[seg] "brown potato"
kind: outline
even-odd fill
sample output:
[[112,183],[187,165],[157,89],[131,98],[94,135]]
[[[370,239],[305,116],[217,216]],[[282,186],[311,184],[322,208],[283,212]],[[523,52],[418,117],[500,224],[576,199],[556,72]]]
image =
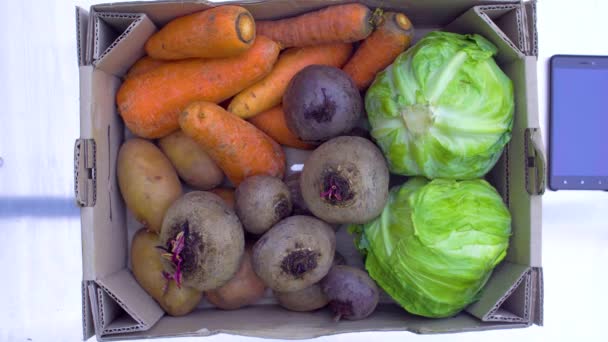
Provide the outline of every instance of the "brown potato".
[[[235,213],[230,209],[220,197],[210,192],[200,191],[193,191],[184,195],[174,202],[166,213],[160,233],[160,243],[167,251],[179,256],[182,262],[179,268],[183,284],[204,291],[215,289],[227,283],[238,271],[244,251],[244,232],[241,224]],[[162,258],[165,271],[173,275],[178,275],[178,268],[176,263],[169,259]],[[180,244],[180,248],[173,247]]]
[[251,248],[246,248],[240,267],[236,274],[228,283],[217,289],[205,292],[205,296],[210,303],[222,309],[229,310],[237,309],[249,305],[253,304],[259,300],[265,294],[265,286],[261,279],[255,274],[251,261]]
[[132,270],[136,280],[145,291],[156,300],[159,304],[169,315],[176,316],[186,315],[195,308],[202,298],[202,292],[190,287],[184,286],[178,288],[174,280],[169,281],[163,277],[163,267],[160,254],[162,252],[155,246],[159,245],[159,237],[156,233],[149,231],[144,228],[138,231],[135,235],[132,241],[131,252]]
[[180,130],[158,140],[161,149],[167,156],[177,171],[181,179],[188,185],[197,190],[208,190],[217,186],[223,181],[224,175],[222,171],[206,152],[191,138],[187,136]]
[[159,232],[165,212],[169,207],[182,193],[182,188],[178,177],[171,163],[158,147],[149,141],[143,139],[136,138],[126,141],[121,147],[118,155],[117,174],[120,191],[128,209],[133,213],[136,219],[152,231]]

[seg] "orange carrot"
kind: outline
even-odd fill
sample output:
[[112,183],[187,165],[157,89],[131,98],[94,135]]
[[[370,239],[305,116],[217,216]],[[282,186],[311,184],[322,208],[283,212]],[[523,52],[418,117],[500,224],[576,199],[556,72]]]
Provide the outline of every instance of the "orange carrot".
[[378,72],[384,69],[393,62],[398,55],[409,47],[413,38],[414,31],[412,23],[404,13],[386,12],[382,17],[380,24],[372,34],[363,41],[353,56],[344,67],[343,69],[353,80],[359,89],[363,90],[369,86]]
[[125,79],[128,78],[143,74],[167,63],[166,61],[154,59],[148,56],[144,56],[131,66],[128,72],[125,76]]
[[281,106],[280,105],[261,113],[249,119],[252,124],[267,134],[276,141],[281,144],[287,146],[300,149],[314,149],[315,146],[304,142],[300,139],[288,129],[285,119],[285,115]]
[[235,191],[234,189],[224,188],[216,188],[209,191],[217,195],[232,209],[234,209],[235,201]]
[[236,96],[231,102],[228,108],[229,111],[243,118],[248,118],[280,104],[282,97],[286,90],[289,82],[295,74],[307,66],[315,64],[319,64],[333,66],[340,68],[344,65],[350,56],[352,51],[352,45],[349,43],[334,43],[316,46],[297,48],[292,48],[281,54],[276,64],[268,75],[260,81],[244,90]]
[[159,59],[172,60],[188,58],[219,58],[236,56],[248,50],[253,44],[255,37],[255,22],[250,13],[243,7],[230,5],[226,5],[213,8],[174,19],[156,33],[149,38],[145,45],[145,50],[151,57]]
[[146,73],[126,79],[120,88],[116,97],[119,112],[129,129],[138,136],[148,138],[159,138],[167,135],[179,128],[178,119],[179,114],[190,102],[202,100],[218,103],[229,98],[264,77],[270,71],[278,56],[279,50],[278,44],[260,35],[256,40],[253,47],[243,54],[238,56],[221,59],[194,59],[168,63]]
[[210,156],[224,172],[233,185],[237,186],[247,177],[259,174],[265,174],[282,178],[285,170],[285,156],[280,146],[264,133],[248,122],[229,112],[214,103],[202,101],[197,101],[187,106],[180,116],[179,123],[184,133],[194,139]]
[[355,4],[336,5],[295,17],[272,21],[256,21],[257,34],[265,35],[281,44],[282,48],[308,46],[326,43],[353,42],[364,39],[371,34],[373,27],[373,17],[370,9],[363,5],[354,3]]

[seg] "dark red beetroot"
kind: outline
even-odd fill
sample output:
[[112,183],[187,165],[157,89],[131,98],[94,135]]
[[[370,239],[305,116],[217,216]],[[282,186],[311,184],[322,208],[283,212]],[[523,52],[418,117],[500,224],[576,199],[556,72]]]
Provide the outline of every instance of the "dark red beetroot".
[[350,320],[359,320],[368,317],[375,309],[378,303],[379,297],[379,292],[376,285],[366,272],[350,266],[339,265],[331,268],[328,274],[321,282],[321,286],[330,301],[329,306],[335,314],[335,320],[338,321],[342,318]]
[[302,140],[313,143],[319,143],[343,134],[352,130],[363,115],[363,101],[359,92],[351,78],[343,71],[335,67],[319,65],[311,65],[298,72],[291,80],[283,97],[283,107],[288,128]]

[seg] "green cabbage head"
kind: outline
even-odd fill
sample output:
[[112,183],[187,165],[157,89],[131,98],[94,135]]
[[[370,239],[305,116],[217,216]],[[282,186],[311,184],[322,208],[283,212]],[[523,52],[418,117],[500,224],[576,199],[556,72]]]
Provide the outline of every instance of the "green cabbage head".
[[383,151],[388,161],[392,173],[411,176],[422,175],[428,178],[470,179],[482,177],[493,167],[511,136],[514,106],[514,99],[512,82],[495,63],[493,56],[497,51],[495,46],[480,35],[463,35],[445,32],[432,32],[419,41],[416,45],[400,55],[388,68],[378,74],[374,82],[366,93],[365,106],[372,129],[371,134]]
[[420,176],[410,180],[400,187],[393,188],[390,192],[389,200],[381,215],[373,221],[363,225],[351,226],[350,231],[356,233],[356,246],[366,254],[365,266],[371,277],[397,302],[410,313],[433,318],[448,317],[456,314],[478,298],[479,293],[489,278],[494,267],[502,261],[506,254],[511,230],[511,216],[497,191],[488,183],[482,179],[461,181],[440,179],[429,181]]

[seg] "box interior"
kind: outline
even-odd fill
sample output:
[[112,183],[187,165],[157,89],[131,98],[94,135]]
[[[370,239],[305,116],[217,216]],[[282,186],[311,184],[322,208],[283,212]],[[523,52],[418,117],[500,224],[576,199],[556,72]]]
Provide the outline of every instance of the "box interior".
[[[141,289],[129,271],[128,250],[131,238],[140,226],[127,211],[118,190],[115,171],[116,156],[121,143],[128,134],[116,110],[114,97],[124,74],[135,61],[144,55],[143,44],[150,35],[172,18],[213,6],[201,1],[170,1],[95,5],[88,13],[78,7],[76,12],[81,89],[81,136],[76,145],[76,195],[81,205],[83,252],[83,332],[85,339],[95,334],[101,340],[184,335],[208,335],[221,332],[243,335],[279,338],[304,338],[355,331],[407,330],[419,333],[436,333],[522,327],[535,323],[542,324],[542,280],[540,234],[541,220],[540,205],[541,193],[529,192],[530,170],[540,166],[530,162],[526,151],[531,145],[534,153],[543,156],[542,146],[533,145],[527,140],[531,131],[538,132],[536,69],[536,41],[534,4],[511,1],[362,1],[366,6],[405,11],[416,27],[416,39],[433,30],[443,29],[454,32],[482,34],[500,48],[496,61],[514,83],[516,106],[512,140],[487,178],[498,189],[513,215],[512,236],[506,260],[496,269],[482,292],[480,300],[455,317],[447,319],[427,319],[408,314],[384,294],[378,309],[370,318],[356,322],[344,321],[337,324],[330,320],[330,312],[301,313],[289,312],[277,306],[270,292],[258,305],[235,311],[213,310],[204,300],[195,312],[181,319],[166,316],[156,302]],[[294,3],[289,1],[240,3],[259,19],[272,19],[290,16],[326,6],[328,1],[313,0]],[[338,233],[338,250],[346,257],[349,264],[362,266],[362,261],[352,244],[352,238],[342,228]],[[302,163],[307,154],[289,148],[287,153],[289,165]]]

